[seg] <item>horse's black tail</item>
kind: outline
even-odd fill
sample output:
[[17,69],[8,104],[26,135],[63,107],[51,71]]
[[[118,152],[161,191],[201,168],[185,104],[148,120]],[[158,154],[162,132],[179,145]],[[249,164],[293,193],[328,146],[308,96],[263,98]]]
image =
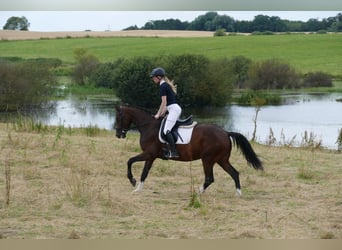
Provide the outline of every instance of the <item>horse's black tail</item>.
[[242,152],[246,159],[249,165],[252,165],[254,169],[259,170],[263,170],[263,168],[262,164],[260,160],[254,151],[251,145],[247,139],[247,138],[242,135],[242,134],[234,132],[227,132],[228,136],[229,137],[233,139],[233,141]]

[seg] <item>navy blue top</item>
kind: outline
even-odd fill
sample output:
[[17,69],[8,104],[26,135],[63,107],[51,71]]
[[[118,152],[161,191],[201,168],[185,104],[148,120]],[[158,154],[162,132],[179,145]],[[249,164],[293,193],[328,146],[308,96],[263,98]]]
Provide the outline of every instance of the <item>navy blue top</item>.
[[159,89],[160,91],[160,96],[166,96],[167,98],[167,104],[165,105],[169,106],[169,105],[177,103],[176,99],[176,95],[173,91],[171,87],[168,83],[164,82],[160,85]]

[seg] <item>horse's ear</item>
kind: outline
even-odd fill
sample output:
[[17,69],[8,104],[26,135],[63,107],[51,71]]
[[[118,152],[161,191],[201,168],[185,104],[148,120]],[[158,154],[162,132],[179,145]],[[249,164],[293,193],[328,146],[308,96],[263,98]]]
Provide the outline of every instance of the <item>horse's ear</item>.
[[114,106],[116,107],[115,108],[116,112],[120,112],[121,107],[122,106],[118,104]]

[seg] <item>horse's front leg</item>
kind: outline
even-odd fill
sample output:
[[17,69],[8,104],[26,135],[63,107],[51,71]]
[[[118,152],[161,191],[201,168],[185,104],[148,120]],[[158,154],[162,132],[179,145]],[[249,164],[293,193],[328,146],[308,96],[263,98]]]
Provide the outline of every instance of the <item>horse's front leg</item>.
[[140,181],[137,187],[133,192],[141,192],[143,188],[144,183],[147,177],[150,170],[155,159],[150,159],[152,160],[146,160],[145,163],[141,176]]
[[133,163],[140,161],[145,161],[145,165],[141,176],[141,181],[140,183],[144,181],[145,180],[152,165],[155,159],[150,160],[150,155],[144,152],[142,153],[129,159],[127,163],[127,176],[131,184],[134,186],[136,185],[136,180],[133,175],[132,172],[132,167]]
[[128,160],[127,165],[127,177],[132,185],[135,186],[136,184],[136,180],[133,176],[132,171],[132,164],[137,161],[139,161],[139,155],[134,157],[133,157]]

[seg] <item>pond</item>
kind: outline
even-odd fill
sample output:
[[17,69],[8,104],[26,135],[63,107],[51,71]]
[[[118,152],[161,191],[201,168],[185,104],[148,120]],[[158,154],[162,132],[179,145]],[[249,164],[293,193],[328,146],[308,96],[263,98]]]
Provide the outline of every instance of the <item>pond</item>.
[[[263,106],[259,112],[257,119],[256,138],[259,143],[268,143],[270,135],[275,140],[274,145],[282,145],[286,144],[297,145],[301,144],[305,138],[305,134],[316,142],[321,141],[323,147],[333,149],[337,149],[337,145],[336,141],[338,137],[339,131],[342,127],[342,102],[335,101],[342,98],[342,94],[326,94],[306,95],[301,94],[284,96],[287,104],[276,106]],[[104,129],[113,130],[115,119],[114,102],[113,98],[99,97],[78,98],[74,96],[68,96],[67,98],[56,102],[53,109],[51,109],[47,112],[36,112],[36,119],[48,125],[63,125],[66,127],[79,127],[96,126]],[[252,138],[254,127],[254,120],[256,113],[255,107],[250,107],[235,105],[230,105],[223,108],[184,109],[182,117],[193,114],[195,120],[200,123],[214,123],[230,131],[240,132],[250,139]]]

